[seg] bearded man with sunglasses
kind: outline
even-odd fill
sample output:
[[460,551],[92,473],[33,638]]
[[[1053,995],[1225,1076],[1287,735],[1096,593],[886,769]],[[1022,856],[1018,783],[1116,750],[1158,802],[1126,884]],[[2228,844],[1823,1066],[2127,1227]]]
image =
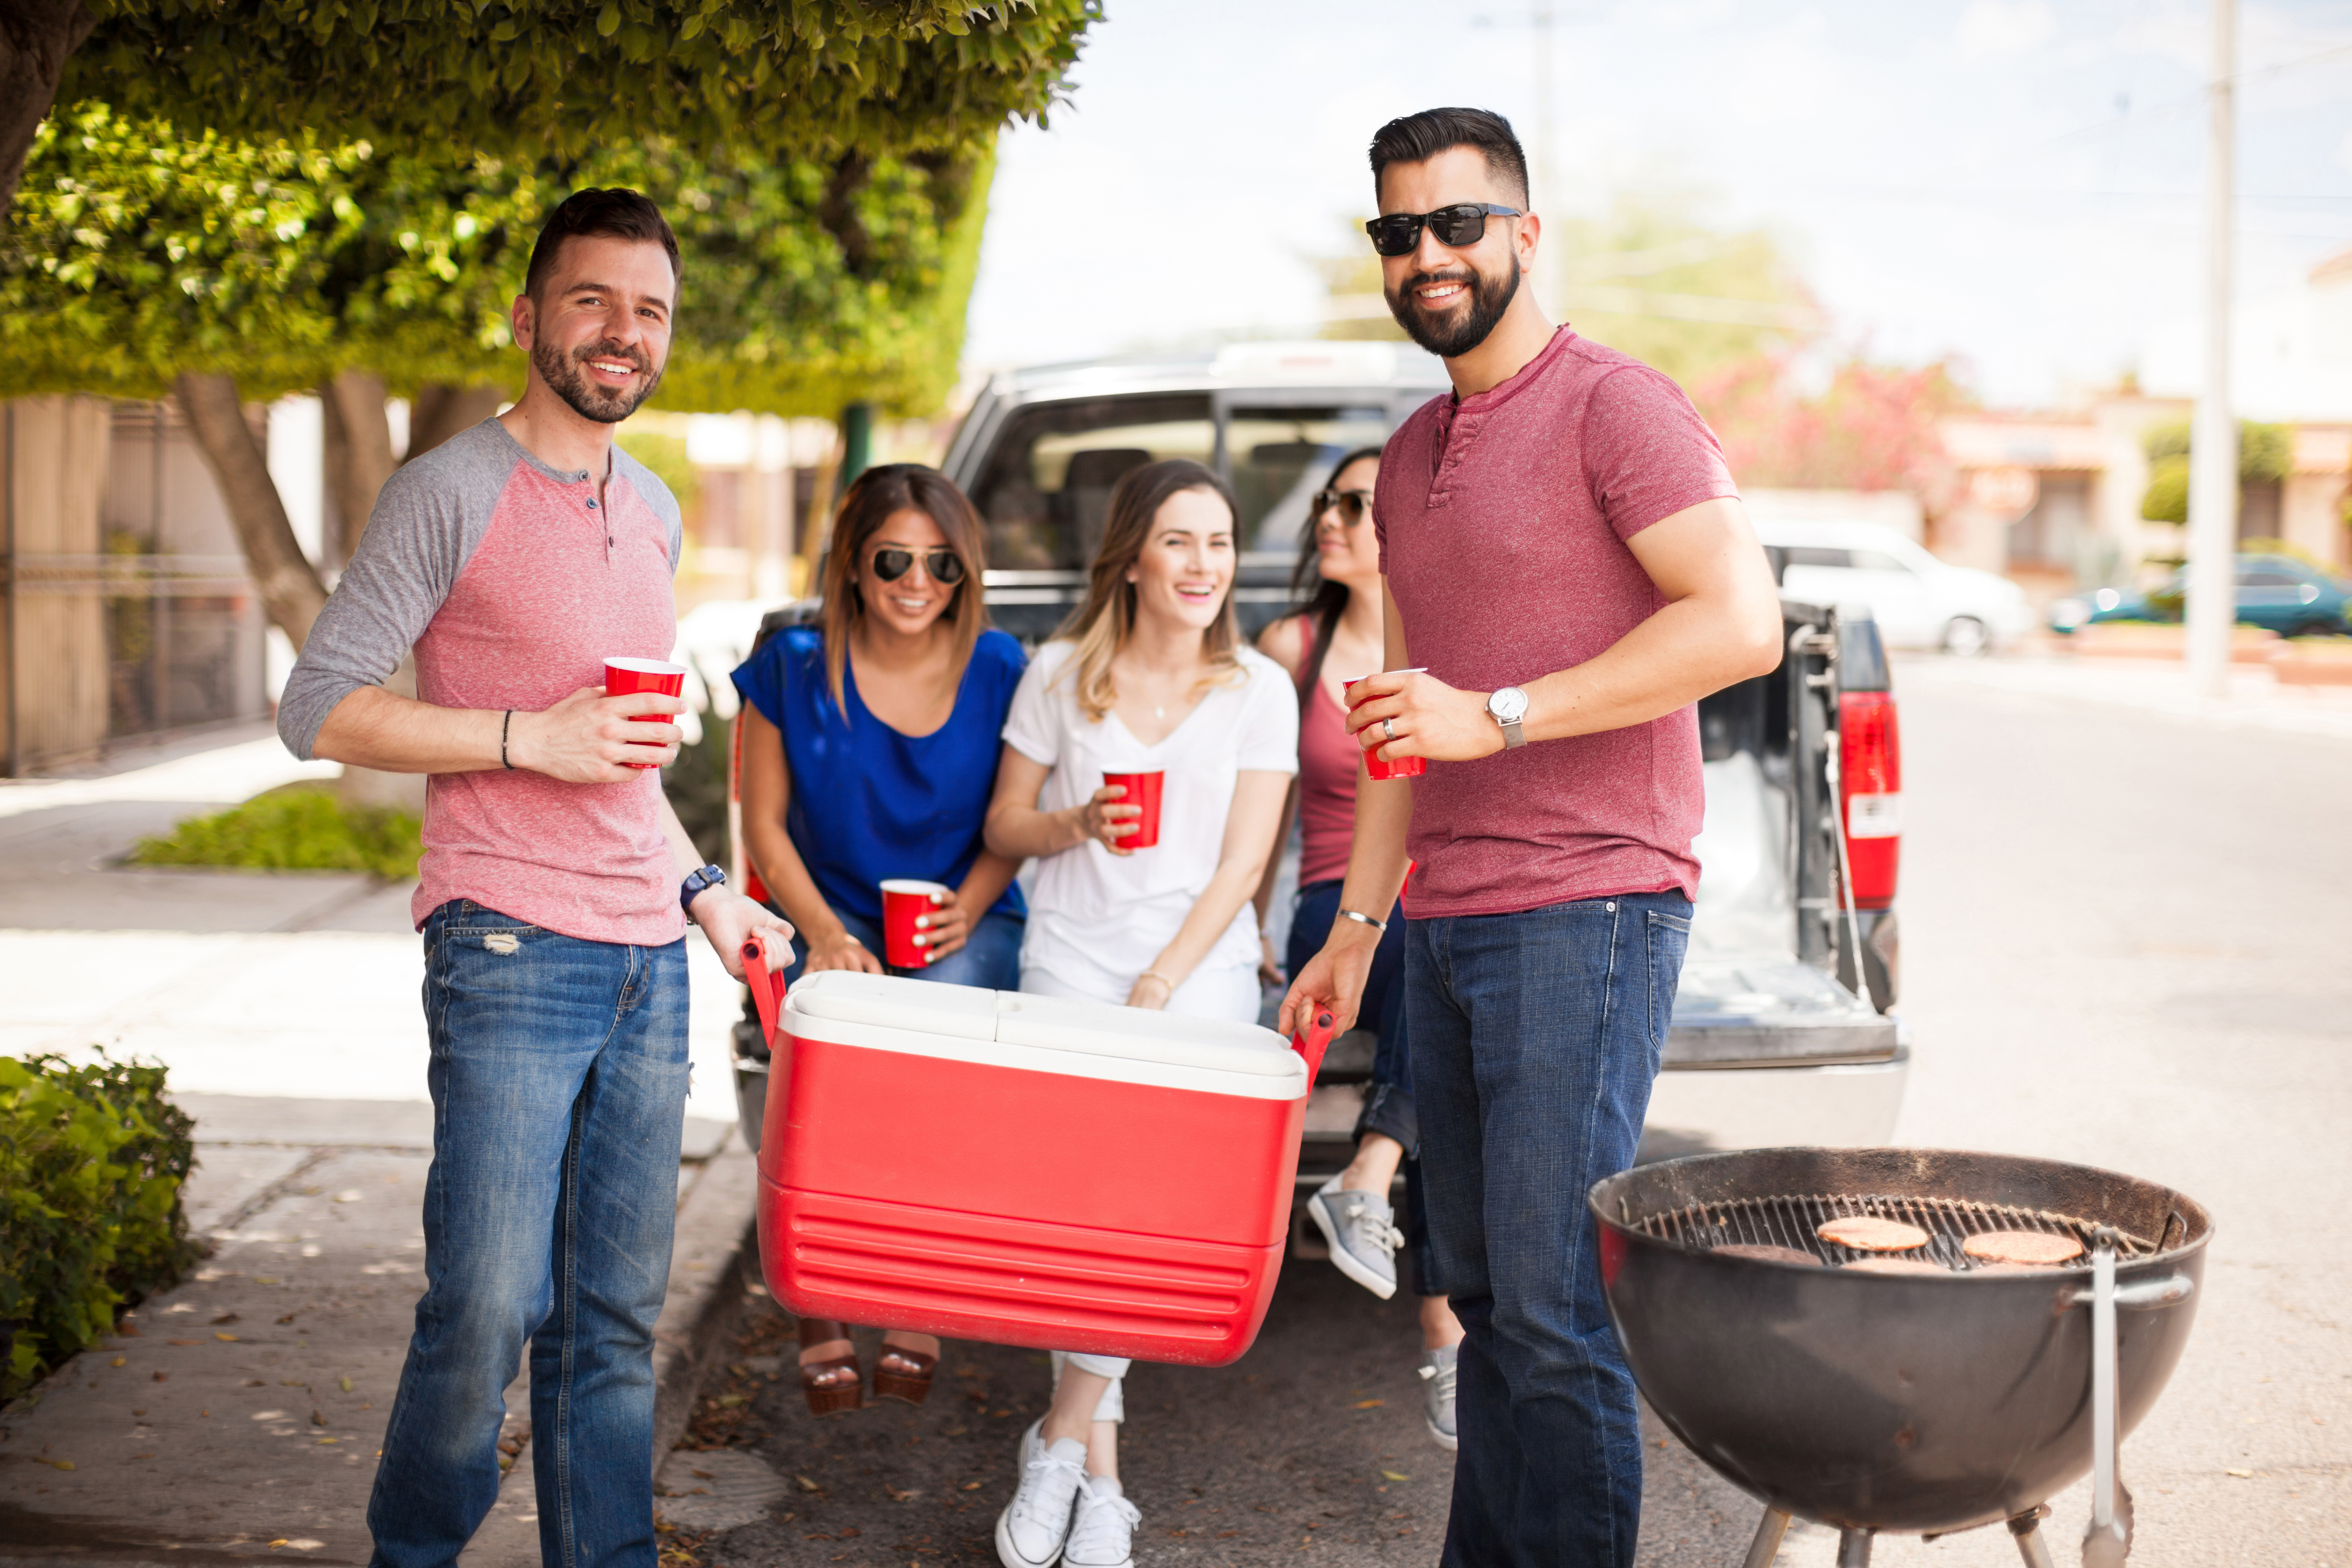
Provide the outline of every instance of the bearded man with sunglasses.
[[[671,580],[681,543],[679,510],[661,480],[613,445],[613,428],[658,386],[678,297],[678,246],[656,207],[635,191],[587,189],[568,196],[541,227],[510,322],[529,373],[520,402],[404,465],[383,488],[355,556],[312,628],[279,706],[278,732],[294,754],[428,776],[415,921],[423,933],[435,1151],[423,1201],[425,1280],[368,1510],[374,1568],[447,1568],[497,1498],[504,1391],[527,1347],[541,1557],[564,1568],[654,1568],[652,1349],[668,1277],[688,1073],[686,925],[698,923],[732,973],[748,933],[761,928],[780,965],[792,931],[703,863],[663,795],[657,768],[677,755],[678,698],[604,693],[607,658],[667,658],[677,637]],[[414,648],[417,699],[383,685]]]
[[1704,805],[1696,701],[1776,666],[1781,649],[1777,589],[1712,434],[1668,377],[1549,321],[1527,285],[1542,229],[1528,203],[1525,157],[1507,121],[1483,110],[1443,108],[1393,121],[1373,138],[1371,163],[1381,216],[1370,224],[1392,313],[1414,341],[1444,359],[1454,388],[1411,416],[1386,446],[1373,503],[1383,572],[1387,670],[1355,689],[1349,731],[1383,759],[1428,758],[1422,778],[1359,782],[1349,869],[1328,940],[1285,998],[1283,1029],[1317,1005],[1353,1020],[1387,911],[1413,860],[1403,984],[1434,1269],[1466,1331],[1457,1360],[1458,1461],[1444,1561],[1451,1568],[1631,1568],[1638,1530],[1642,1459],[1635,1389],[1608,1318],[1584,1193],[1633,1159],[1672,1010],[1699,869],[1690,851]]

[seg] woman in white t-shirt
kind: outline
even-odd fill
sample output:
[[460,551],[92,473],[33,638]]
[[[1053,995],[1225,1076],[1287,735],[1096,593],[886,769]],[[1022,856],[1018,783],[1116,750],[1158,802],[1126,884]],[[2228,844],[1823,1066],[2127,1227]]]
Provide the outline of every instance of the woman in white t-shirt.
[[[1210,468],[1173,458],[1132,470],[1114,490],[1086,603],[1032,661],[1013,700],[985,840],[996,855],[1039,861],[1022,957],[1022,991],[1254,1023],[1259,1014],[1259,937],[1251,897],[1271,854],[1297,752],[1297,695],[1279,667],[1240,639],[1229,599],[1237,560],[1234,496]],[[1020,1488],[996,1525],[998,1553],[1008,1568],[1041,1568],[1059,1558],[1075,1568],[1119,1568],[1139,1515],[1120,1492],[1115,1451],[1125,1359],[1056,1353],[1054,1403],[1022,1439]],[[1140,813],[1105,773],[1163,772],[1159,842],[1139,851],[1119,847]]]

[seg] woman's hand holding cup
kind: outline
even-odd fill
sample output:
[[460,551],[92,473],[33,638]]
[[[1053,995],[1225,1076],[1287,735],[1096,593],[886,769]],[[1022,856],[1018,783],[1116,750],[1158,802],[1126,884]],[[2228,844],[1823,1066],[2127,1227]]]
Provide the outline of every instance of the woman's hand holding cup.
[[935,894],[931,911],[918,916],[915,921],[919,941],[929,956],[927,962],[935,963],[965,945],[970,934],[971,918],[956,895],[950,894],[942,898]]
[[1143,809],[1138,805],[1119,804],[1128,793],[1122,785],[1104,785],[1095,791],[1090,800],[1074,808],[1075,823],[1083,837],[1099,842],[1113,854],[1124,856],[1133,852],[1122,847],[1119,838],[1136,833]]

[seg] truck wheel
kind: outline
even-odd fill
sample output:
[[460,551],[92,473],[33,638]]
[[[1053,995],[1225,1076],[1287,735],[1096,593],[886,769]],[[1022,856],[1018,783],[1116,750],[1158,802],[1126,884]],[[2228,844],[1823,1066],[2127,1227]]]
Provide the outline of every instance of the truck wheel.
[[1954,657],[1974,658],[1984,654],[1990,647],[1990,638],[1983,622],[1972,616],[1955,616],[1946,626],[1943,640],[1944,650]]

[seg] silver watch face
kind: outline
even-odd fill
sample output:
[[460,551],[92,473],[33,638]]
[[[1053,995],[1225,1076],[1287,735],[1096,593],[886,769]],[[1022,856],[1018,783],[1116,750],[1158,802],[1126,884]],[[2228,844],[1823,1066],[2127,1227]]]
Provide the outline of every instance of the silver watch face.
[[1506,687],[1494,691],[1488,699],[1487,707],[1490,713],[1499,723],[1509,724],[1522,720],[1529,705],[1529,700],[1524,691],[1515,687]]

